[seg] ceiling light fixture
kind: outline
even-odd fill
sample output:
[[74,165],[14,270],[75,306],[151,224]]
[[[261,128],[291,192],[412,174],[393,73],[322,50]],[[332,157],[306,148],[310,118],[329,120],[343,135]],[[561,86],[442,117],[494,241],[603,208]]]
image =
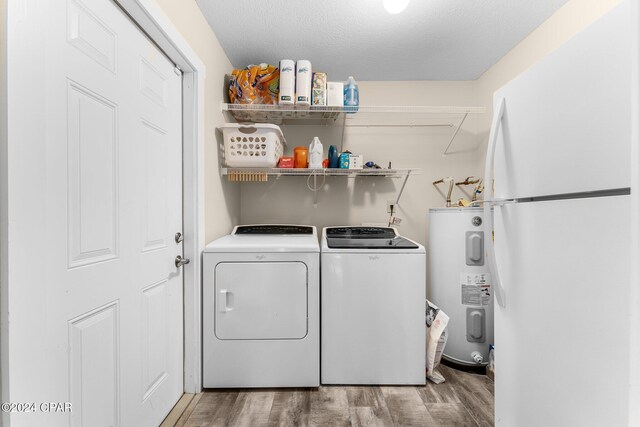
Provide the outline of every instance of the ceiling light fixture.
[[386,11],[391,14],[398,14],[405,10],[411,0],[383,0],[383,5]]

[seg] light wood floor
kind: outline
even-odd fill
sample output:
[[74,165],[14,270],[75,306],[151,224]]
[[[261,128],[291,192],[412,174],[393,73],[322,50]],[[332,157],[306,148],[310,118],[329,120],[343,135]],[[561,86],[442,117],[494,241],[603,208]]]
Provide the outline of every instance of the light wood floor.
[[161,427],[178,426],[251,426],[420,426],[493,426],[493,382],[485,376],[462,372],[441,365],[439,369],[446,379],[445,383],[438,385],[430,383],[423,387],[406,386],[402,387],[380,386],[362,387],[340,386],[323,386],[317,389],[245,389],[211,390],[195,395],[185,395],[164,422]]

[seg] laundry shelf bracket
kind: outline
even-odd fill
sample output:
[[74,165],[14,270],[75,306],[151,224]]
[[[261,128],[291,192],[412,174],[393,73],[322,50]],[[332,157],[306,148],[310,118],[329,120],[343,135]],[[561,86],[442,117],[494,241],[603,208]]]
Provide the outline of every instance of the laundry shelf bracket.
[[453,143],[460,130],[468,115],[468,113],[465,113],[455,129],[446,148],[443,153],[443,157],[449,154],[449,150]]
[[412,170],[408,170],[405,176],[401,187],[398,193],[395,204],[399,206],[399,203],[404,190],[410,175],[411,175]]

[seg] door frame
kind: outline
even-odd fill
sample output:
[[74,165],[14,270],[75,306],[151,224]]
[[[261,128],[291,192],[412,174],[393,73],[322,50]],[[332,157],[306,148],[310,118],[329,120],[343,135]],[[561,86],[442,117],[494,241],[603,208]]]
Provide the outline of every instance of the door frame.
[[[202,388],[201,298],[202,254],[205,245],[204,222],[204,95],[206,67],[155,0],[111,0],[118,4],[182,71],[183,183],[183,232],[184,236],[183,255],[192,261],[184,270],[183,296],[184,300],[184,348],[183,384],[185,393],[198,393]],[[10,238],[16,225],[19,229],[23,224],[13,225],[9,217],[9,201],[24,188],[23,183],[11,178],[9,166],[19,168],[13,155],[23,132],[28,139],[29,133],[14,129],[9,132],[9,104],[13,98],[9,96],[9,80],[13,81],[17,78],[8,76],[8,58],[16,54],[18,48],[6,39],[12,32],[12,27],[20,23],[27,13],[26,1],[18,5],[17,0],[0,0],[0,218],[0,359],[3,402],[10,396],[8,375],[9,371],[8,329],[9,323],[9,296],[12,290],[9,285],[12,263],[8,252]],[[11,123],[22,118],[26,124],[34,117],[24,117],[23,109],[18,108],[16,114],[12,108]],[[36,27],[28,33],[28,38],[34,37],[38,31]],[[8,141],[10,133],[13,141]]]

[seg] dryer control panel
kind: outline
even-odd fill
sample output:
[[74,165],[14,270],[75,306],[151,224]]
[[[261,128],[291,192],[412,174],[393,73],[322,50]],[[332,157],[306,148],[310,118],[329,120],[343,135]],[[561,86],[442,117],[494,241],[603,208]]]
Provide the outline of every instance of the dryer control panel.
[[309,235],[313,234],[313,227],[309,226],[287,225],[246,225],[242,226],[237,226],[232,234],[239,235],[282,235]]

